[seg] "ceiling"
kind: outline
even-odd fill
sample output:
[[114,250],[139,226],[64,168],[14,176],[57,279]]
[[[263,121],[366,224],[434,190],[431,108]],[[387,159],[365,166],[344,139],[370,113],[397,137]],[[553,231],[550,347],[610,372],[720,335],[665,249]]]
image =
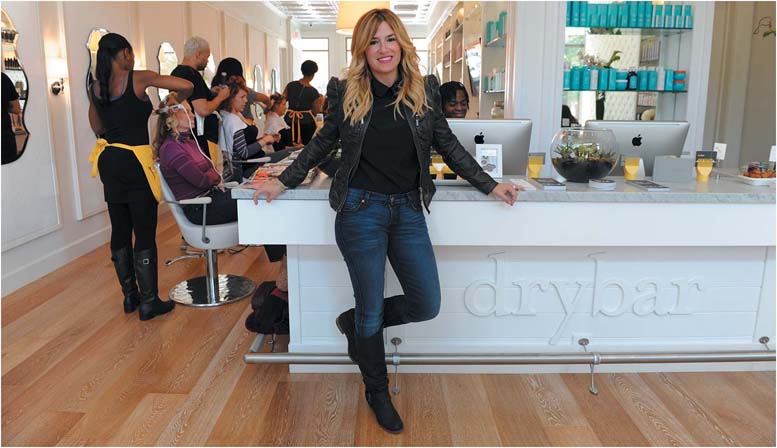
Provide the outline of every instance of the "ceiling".
[[[338,1],[332,0],[298,0],[294,1],[276,0],[270,0],[270,3],[282,12],[299,23],[305,25],[334,25],[337,19],[338,7]],[[427,25],[436,0],[390,0],[391,9],[399,16],[406,25]]]

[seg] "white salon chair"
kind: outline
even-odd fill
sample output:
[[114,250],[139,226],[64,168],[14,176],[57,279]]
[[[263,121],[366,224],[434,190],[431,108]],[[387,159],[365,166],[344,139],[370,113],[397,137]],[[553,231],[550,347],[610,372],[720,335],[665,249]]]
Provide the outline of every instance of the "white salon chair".
[[214,307],[238,301],[252,295],[256,287],[255,282],[243,276],[218,273],[218,251],[238,245],[238,222],[216,225],[199,225],[191,223],[180,206],[190,204],[203,204],[203,223],[205,223],[205,212],[212,199],[208,197],[177,201],[172,191],[166,182],[157,163],[155,166],[161,182],[163,199],[169,206],[185,241],[192,247],[203,250],[203,254],[183,256],[179,258],[206,258],[206,275],[183,281],[172,288],[169,294],[170,299],[183,305],[198,307]]

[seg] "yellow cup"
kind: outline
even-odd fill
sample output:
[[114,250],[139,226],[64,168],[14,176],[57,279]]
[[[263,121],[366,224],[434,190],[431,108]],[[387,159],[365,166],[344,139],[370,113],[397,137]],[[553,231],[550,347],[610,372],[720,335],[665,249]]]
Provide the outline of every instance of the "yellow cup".
[[544,164],[544,158],[541,156],[530,156],[528,160],[528,178],[539,178],[541,175],[541,171]]
[[626,157],[624,164],[624,180],[636,180],[639,170],[641,159],[637,157]]
[[714,161],[711,159],[699,159],[696,163],[696,178],[697,182],[708,182],[710,174],[712,170]]

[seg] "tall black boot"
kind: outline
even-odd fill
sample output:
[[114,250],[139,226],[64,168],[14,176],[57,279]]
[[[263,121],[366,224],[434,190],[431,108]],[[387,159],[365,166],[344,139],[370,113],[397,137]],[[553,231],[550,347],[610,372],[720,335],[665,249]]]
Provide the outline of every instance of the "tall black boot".
[[137,308],[140,301],[140,296],[136,280],[132,250],[128,245],[120,249],[111,251],[111,256],[115,269],[124,297],[123,307],[125,313],[133,313]]
[[370,337],[356,337],[356,345],[359,365],[365,386],[365,397],[370,407],[373,411],[379,424],[385,431],[396,434],[403,431],[403,422],[392,404],[388,389],[389,382],[385,360],[385,351],[383,341],[383,332],[379,331]]
[[[338,316],[335,323],[340,333],[346,336],[348,343],[348,353],[349,357],[354,363],[358,363],[358,357],[355,340],[356,336],[355,329],[355,309],[351,308]],[[399,295],[384,299],[384,317],[383,328],[399,325],[406,323],[405,315],[406,315],[404,295]]]
[[156,247],[137,252],[135,252],[134,262],[141,298],[139,309],[139,317],[141,321],[149,320],[157,316],[170,312],[174,308],[175,303],[171,301],[162,301],[158,296],[158,276],[157,253]]

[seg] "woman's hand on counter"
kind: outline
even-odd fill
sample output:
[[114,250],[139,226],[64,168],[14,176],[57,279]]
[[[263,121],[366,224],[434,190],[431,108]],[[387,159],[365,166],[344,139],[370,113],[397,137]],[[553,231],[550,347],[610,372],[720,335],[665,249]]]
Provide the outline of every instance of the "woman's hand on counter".
[[272,180],[259,184],[254,187],[255,191],[253,195],[253,201],[255,205],[258,204],[259,197],[263,195],[266,196],[266,201],[269,203],[288,188],[277,179],[272,179]]
[[490,195],[494,196],[500,199],[506,203],[511,206],[514,204],[517,199],[519,190],[522,192],[523,188],[510,182],[501,182],[503,183],[498,183],[496,187],[491,191]]

